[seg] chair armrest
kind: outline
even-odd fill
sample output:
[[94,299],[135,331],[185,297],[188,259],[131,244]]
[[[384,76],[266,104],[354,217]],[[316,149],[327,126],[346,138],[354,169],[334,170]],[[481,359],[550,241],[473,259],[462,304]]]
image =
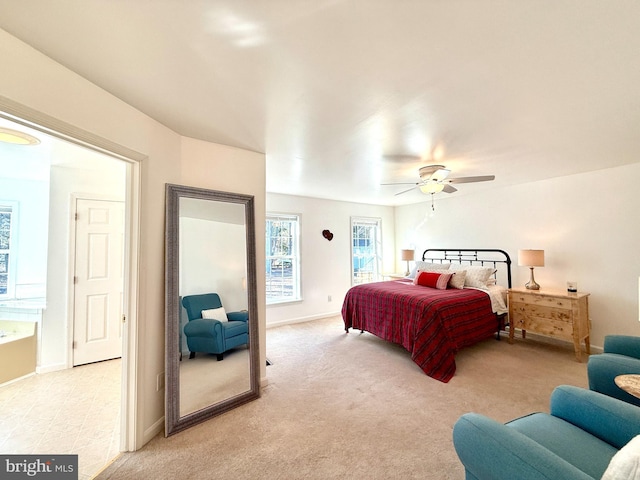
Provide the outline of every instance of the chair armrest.
[[606,335],[604,343],[604,353],[613,353],[628,356],[635,358],[640,359],[640,337],[621,335]]
[[538,480],[560,479],[567,480],[593,480],[591,477],[533,440],[512,428],[476,413],[468,413],[459,418],[453,429],[453,440],[456,451],[467,472],[472,476],[466,477],[481,480],[513,480],[517,479]]
[[640,406],[640,399],[626,392],[616,385],[615,378],[620,375],[627,374],[640,374],[640,359],[613,353],[606,353],[590,356],[588,360],[587,369],[589,385],[590,389],[635,405]]
[[227,317],[229,321],[242,321],[247,322],[248,320],[248,311],[239,311],[235,312],[227,312]]
[[572,386],[563,385],[556,388],[551,395],[550,410],[551,415],[562,419],[582,429],[619,449],[625,445],[640,432],[640,408],[620,400],[594,391]]
[[184,332],[186,336],[201,337],[214,337],[218,335],[222,336],[223,329],[222,324],[220,321],[212,319],[195,319],[188,322],[184,327]]

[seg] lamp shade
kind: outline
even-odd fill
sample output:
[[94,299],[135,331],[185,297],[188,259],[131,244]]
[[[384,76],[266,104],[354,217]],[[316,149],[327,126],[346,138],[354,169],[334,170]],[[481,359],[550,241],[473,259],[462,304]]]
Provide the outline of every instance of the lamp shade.
[[544,250],[523,249],[518,251],[518,266],[536,267],[540,267],[544,266]]
[[413,261],[414,259],[414,253],[415,253],[413,249],[404,249],[402,250],[401,251],[401,259],[404,261]]

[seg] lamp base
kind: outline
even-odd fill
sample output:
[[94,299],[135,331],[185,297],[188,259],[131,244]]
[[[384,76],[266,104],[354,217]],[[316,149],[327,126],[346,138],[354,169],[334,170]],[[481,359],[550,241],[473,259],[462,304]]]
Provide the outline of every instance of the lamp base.
[[530,280],[529,282],[525,284],[525,288],[531,290],[538,290],[540,289],[540,285],[535,281],[534,276],[533,267],[530,267],[531,273]]

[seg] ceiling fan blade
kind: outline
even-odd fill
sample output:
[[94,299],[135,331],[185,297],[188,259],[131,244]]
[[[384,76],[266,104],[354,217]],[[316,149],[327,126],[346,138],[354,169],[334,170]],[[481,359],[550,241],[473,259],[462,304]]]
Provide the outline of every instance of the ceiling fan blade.
[[439,182],[443,180],[449,175],[450,171],[449,169],[441,168],[437,170],[431,175],[430,180],[433,180]]
[[485,176],[476,176],[464,177],[452,178],[447,180],[448,183],[469,183],[478,182],[491,181],[495,179],[495,175],[487,175]]
[[447,183],[448,184],[444,184],[443,191],[443,192],[448,193],[453,193],[457,191],[457,189],[451,185]]
[[415,184],[417,185],[409,189],[399,192],[393,195],[395,196],[403,194],[415,189],[418,188],[418,184]]
[[379,185],[384,186],[403,185],[418,185],[418,183],[416,182],[400,182],[396,183],[382,183]]

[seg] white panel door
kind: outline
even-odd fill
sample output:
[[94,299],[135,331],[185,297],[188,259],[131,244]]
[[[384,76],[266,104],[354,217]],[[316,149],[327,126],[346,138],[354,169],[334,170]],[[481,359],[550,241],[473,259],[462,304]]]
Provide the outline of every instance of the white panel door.
[[124,207],[124,202],[100,200],[78,199],[76,203],[76,239],[74,291],[74,300],[73,365],[75,366],[120,357],[122,352],[123,277]]

